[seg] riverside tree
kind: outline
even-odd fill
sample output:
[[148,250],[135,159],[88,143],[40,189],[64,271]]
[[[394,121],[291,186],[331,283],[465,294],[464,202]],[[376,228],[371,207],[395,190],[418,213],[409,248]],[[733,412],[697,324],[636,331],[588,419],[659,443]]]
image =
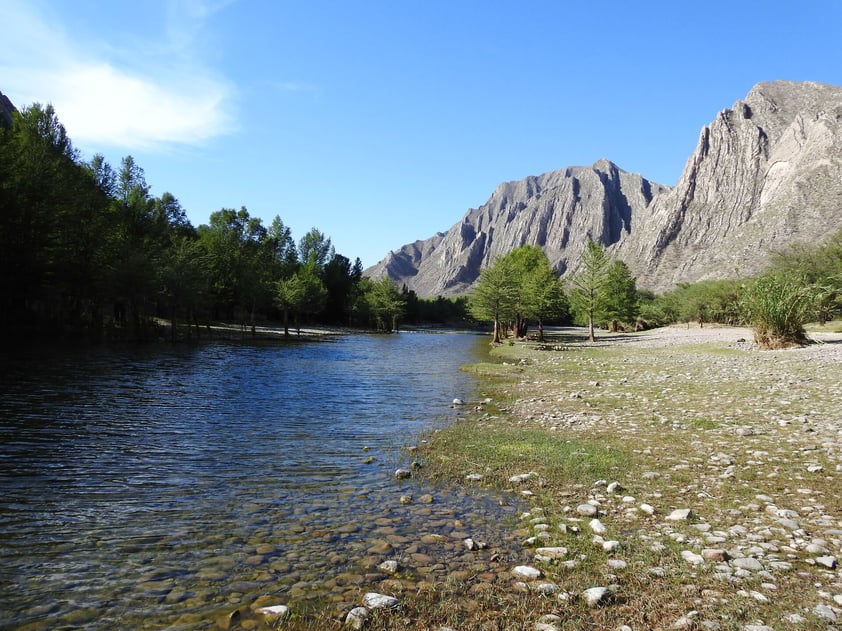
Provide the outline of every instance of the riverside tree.
[[469,312],[479,320],[493,322],[492,339],[492,344],[499,344],[501,340],[500,332],[502,321],[515,317],[518,301],[518,285],[511,259],[503,256],[492,265],[482,270],[476,286],[469,297]]
[[525,318],[537,321],[537,338],[539,342],[544,341],[544,321],[552,319],[559,320],[568,318],[569,304],[559,277],[552,268],[544,251],[534,246],[521,246],[525,248],[533,248],[532,265],[524,270],[521,284],[519,301]]
[[606,288],[608,280],[609,259],[603,245],[589,240],[582,255],[580,271],[569,280],[571,285],[570,300],[574,308],[586,318],[588,330],[588,338],[590,342],[595,342],[594,326],[597,319],[607,306],[607,297]]
[[398,321],[404,314],[406,306],[406,298],[397,288],[391,279],[387,276],[369,284],[365,293],[365,299],[369,313],[374,317],[377,330],[387,332],[397,331]]
[[607,322],[611,332],[618,332],[620,322],[633,323],[638,315],[638,297],[635,278],[626,264],[621,260],[615,260],[609,264],[606,274],[604,291],[606,295],[603,316]]
[[526,336],[528,320],[536,320],[539,328],[539,339],[543,339],[543,322],[548,319],[565,317],[567,313],[567,302],[560,280],[552,269],[545,253],[541,248],[531,245],[524,245],[499,258],[493,265],[483,270],[475,288],[469,297],[469,308],[474,318],[493,322],[492,343],[499,344],[504,322],[510,322],[514,337]]
[[589,240],[582,255],[580,271],[569,280],[571,285],[570,302],[583,320],[587,322],[589,341],[595,341],[594,324],[605,323],[612,332],[618,330],[620,322],[630,323],[636,319],[639,309],[636,281],[626,264],[620,260],[611,261],[603,245]]

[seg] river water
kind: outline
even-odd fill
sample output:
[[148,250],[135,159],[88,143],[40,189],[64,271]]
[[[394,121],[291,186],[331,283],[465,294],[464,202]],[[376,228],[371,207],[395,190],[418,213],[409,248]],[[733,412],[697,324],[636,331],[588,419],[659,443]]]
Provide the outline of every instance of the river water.
[[[481,358],[485,340],[470,334],[404,334],[387,336],[350,335],[319,342],[288,344],[209,343],[193,347],[154,346],[129,349],[45,350],[0,355],[0,629],[206,629],[233,609],[247,610],[259,597],[302,607],[349,602],[373,580],[373,562],[397,557],[404,563],[435,554],[416,545],[418,537],[433,530],[457,537],[466,523],[472,534],[495,537],[494,526],[509,510],[488,493],[430,487],[416,479],[397,481],[393,472],[413,460],[408,448],[425,432],[455,419],[452,398],[472,398],[476,384],[458,366]],[[454,565],[441,559],[422,569],[428,579],[444,578]],[[433,505],[400,504],[401,494],[435,494]]]

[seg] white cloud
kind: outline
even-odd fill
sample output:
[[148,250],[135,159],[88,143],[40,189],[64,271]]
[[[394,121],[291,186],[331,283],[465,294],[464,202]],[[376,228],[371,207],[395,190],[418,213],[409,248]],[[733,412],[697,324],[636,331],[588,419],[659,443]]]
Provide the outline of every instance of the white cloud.
[[[235,129],[230,111],[233,91],[231,85],[189,58],[189,50],[181,55],[149,55],[149,49],[133,51],[120,48],[120,42],[90,45],[91,51],[66,34],[63,26],[50,23],[30,6],[13,4],[4,17],[5,26],[0,26],[0,41],[5,41],[0,56],[0,88],[18,107],[36,102],[53,104],[73,143],[84,150],[88,145],[135,149],[146,149],[177,144],[198,144]],[[113,50],[113,58],[139,60],[132,68],[108,58],[107,50]]]

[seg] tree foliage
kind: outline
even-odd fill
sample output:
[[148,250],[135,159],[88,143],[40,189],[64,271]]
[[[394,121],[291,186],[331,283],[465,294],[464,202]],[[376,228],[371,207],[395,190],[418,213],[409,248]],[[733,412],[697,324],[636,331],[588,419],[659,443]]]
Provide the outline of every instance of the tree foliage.
[[388,332],[397,330],[399,320],[405,312],[406,297],[397,289],[391,278],[385,277],[369,284],[365,297],[368,311],[374,318],[377,330]]
[[502,257],[492,265],[482,270],[477,283],[469,298],[469,310],[474,317],[482,321],[492,322],[493,327],[492,338],[492,344],[499,344],[501,340],[501,328],[503,320],[510,320],[516,317],[519,296],[517,279],[514,267],[510,258]]
[[560,280],[553,270],[544,251],[536,246],[524,245],[499,258],[493,265],[483,270],[473,291],[469,297],[468,306],[471,313],[476,319],[493,323],[492,343],[500,343],[505,323],[509,323],[515,337],[525,337],[527,330],[527,321],[537,322],[539,339],[543,337],[543,323],[550,319],[561,319],[567,317],[568,305]]
[[628,266],[621,260],[614,260],[609,264],[606,274],[604,289],[605,295],[604,306],[601,315],[608,325],[609,331],[614,332],[619,330],[620,323],[634,323],[639,312],[636,280]]
[[362,266],[336,254],[329,238],[314,227],[301,241],[302,257],[288,227],[277,216],[268,228],[245,208],[224,208],[211,214],[207,224],[194,229],[178,199],[169,191],[154,197],[142,167],[129,155],[114,170],[99,153],[86,163],[81,161],[52,106],[34,105],[14,114],[11,127],[0,126],[0,266],[0,322],[43,332],[101,335],[118,338],[143,339],[157,334],[159,317],[171,321],[173,339],[179,323],[187,324],[186,335],[199,335],[199,320],[221,319],[255,327],[258,320],[281,315],[276,300],[278,282],[296,277],[309,289],[307,301],[296,306],[296,318],[318,318],[333,322],[348,322],[350,307],[362,276]]
[[607,306],[607,294],[606,290],[610,261],[603,245],[590,240],[587,244],[581,258],[581,269],[571,279],[570,301],[573,306],[585,319],[588,329],[589,340],[593,342],[595,338],[594,328],[597,321]]

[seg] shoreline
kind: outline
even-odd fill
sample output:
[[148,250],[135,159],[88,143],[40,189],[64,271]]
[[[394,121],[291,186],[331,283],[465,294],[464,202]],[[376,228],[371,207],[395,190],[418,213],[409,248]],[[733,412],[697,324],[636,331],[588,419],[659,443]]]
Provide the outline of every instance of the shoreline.
[[[842,437],[836,403],[841,395],[842,334],[829,329],[808,332],[816,344],[794,349],[761,352],[754,347],[750,328],[710,327],[670,327],[643,332],[600,336],[594,344],[579,339],[581,329],[554,329],[545,343],[518,342],[493,349],[494,362],[464,367],[480,376],[480,396],[489,395],[494,402],[433,436],[424,452],[433,475],[450,483],[467,485],[466,476],[482,476],[482,484],[509,490],[532,504],[515,530],[535,555],[531,578],[515,575],[498,589],[514,598],[537,599],[536,613],[523,614],[514,628],[579,628],[576,624],[601,628],[747,629],[755,628],[826,628],[842,615],[842,484]],[[562,558],[547,560],[537,549],[564,548]],[[585,590],[595,587],[605,590],[597,603],[590,605]]]

